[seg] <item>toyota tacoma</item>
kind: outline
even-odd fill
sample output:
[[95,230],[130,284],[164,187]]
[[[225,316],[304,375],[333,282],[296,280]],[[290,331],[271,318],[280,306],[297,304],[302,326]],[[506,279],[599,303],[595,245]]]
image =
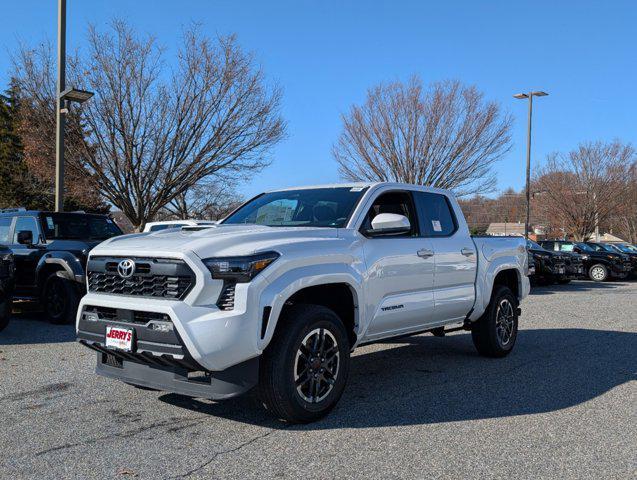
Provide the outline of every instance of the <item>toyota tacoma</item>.
[[501,358],[510,353],[516,342],[520,301],[529,293],[528,256],[523,238],[471,237],[459,204],[449,191],[397,183],[370,183],[298,188],[264,193],[245,203],[217,225],[130,235],[109,239],[90,251],[87,269],[88,294],[81,300],[77,318],[77,340],[97,352],[97,373],[139,387],[216,400],[231,398],[256,386],[263,405],[277,417],[296,424],[318,420],[335,406],[344,390],[350,367],[350,354],[356,347],[394,337],[430,332],[438,336],[454,330],[469,330],[479,355]]

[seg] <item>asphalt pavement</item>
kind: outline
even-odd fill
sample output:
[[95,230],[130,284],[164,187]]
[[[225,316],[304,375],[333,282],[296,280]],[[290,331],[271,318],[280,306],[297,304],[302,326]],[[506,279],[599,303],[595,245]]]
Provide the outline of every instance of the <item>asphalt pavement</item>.
[[95,355],[75,342],[73,326],[54,326],[28,316],[17,317],[0,336],[0,478],[99,478],[302,478],[306,479],[359,478],[637,478],[637,281],[596,284],[581,281],[564,286],[538,287],[522,305],[521,329],[515,351],[504,359],[487,359],[477,356],[468,333],[460,332],[441,338],[425,335],[364,347],[355,352],[348,386],[338,407],[324,421],[304,426],[288,426],[268,416],[252,395],[220,403],[143,390],[94,375]]

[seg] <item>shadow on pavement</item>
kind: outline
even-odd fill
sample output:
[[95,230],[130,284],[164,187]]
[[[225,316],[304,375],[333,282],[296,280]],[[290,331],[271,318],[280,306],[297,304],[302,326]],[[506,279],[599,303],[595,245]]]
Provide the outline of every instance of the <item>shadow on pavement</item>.
[[0,345],[36,344],[70,342],[76,339],[74,325],[53,325],[41,316],[31,313],[27,314],[19,314],[12,316],[6,329],[0,332]]
[[486,359],[476,355],[469,334],[459,334],[441,338],[422,336],[403,339],[396,347],[353,356],[349,383],[341,400],[334,411],[322,421],[309,425],[289,427],[272,419],[261,409],[254,395],[217,403],[169,394],[160,396],[161,401],[180,407],[241,422],[279,428],[306,430],[411,425],[507,417],[548,412],[570,407],[593,399],[618,386],[637,378],[637,333],[580,329],[521,330],[515,352],[503,359]]
[[534,285],[532,286],[530,294],[533,295],[547,295],[559,293],[580,292],[596,291],[613,290],[619,287],[627,286],[626,281],[616,281],[600,283],[589,281],[573,281],[567,284]]

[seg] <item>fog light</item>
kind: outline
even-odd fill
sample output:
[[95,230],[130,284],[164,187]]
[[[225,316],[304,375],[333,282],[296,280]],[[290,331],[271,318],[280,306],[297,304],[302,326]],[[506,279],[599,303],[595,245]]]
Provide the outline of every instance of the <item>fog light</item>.
[[173,325],[168,323],[154,323],[150,325],[152,329],[159,332],[165,333],[169,332],[173,330]]

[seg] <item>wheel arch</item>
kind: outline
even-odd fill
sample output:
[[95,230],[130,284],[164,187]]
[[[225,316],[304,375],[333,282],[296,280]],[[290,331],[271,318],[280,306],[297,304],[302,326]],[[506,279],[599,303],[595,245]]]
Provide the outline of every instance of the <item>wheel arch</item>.
[[39,285],[42,286],[47,277],[53,273],[56,273],[63,278],[80,283],[84,283],[85,278],[84,269],[77,257],[69,252],[58,251],[60,252],[50,252],[46,254],[40,259],[36,268],[36,277]]
[[283,278],[271,283],[262,295],[260,304],[261,325],[259,343],[260,350],[264,350],[276,333],[279,321],[286,308],[292,305],[302,303],[309,303],[324,306],[334,311],[344,323],[350,339],[350,343],[353,347],[358,339],[361,322],[360,300],[361,296],[360,284],[351,272],[343,272],[326,275],[317,275],[298,277],[292,282],[288,282]]

